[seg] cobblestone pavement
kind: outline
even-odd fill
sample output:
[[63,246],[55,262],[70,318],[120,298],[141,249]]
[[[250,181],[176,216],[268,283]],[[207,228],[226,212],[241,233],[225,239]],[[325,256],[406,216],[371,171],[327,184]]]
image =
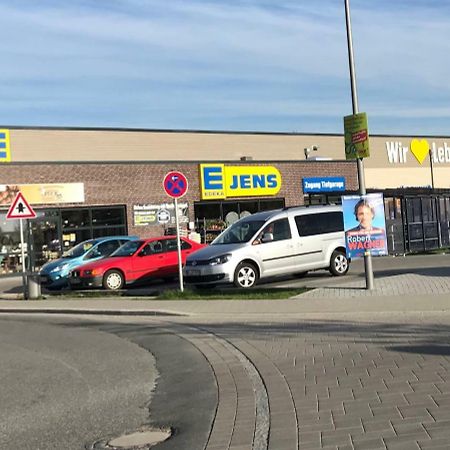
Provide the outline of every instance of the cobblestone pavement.
[[113,320],[144,323],[165,333],[176,333],[199,349],[209,362],[217,382],[218,404],[209,439],[202,448],[209,450],[300,450],[320,449],[349,450],[377,449],[400,450],[450,449],[450,275],[446,257],[440,257],[414,271],[378,271],[374,291],[366,291],[364,276],[327,280],[311,277],[306,284],[317,288],[290,300],[264,301],[116,301],[100,299],[78,301],[0,302],[0,311],[53,311],[102,313],[154,314],[155,317],[122,316]]
[[450,277],[439,275],[435,276],[412,273],[403,274],[380,277],[374,280],[374,290],[365,290],[366,283],[364,278],[349,281],[345,279],[334,280],[326,287],[317,286],[313,281],[306,285],[313,289],[302,295],[300,297],[330,297],[334,298],[351,297],[360,297],[399,296],[412,294],[416,295],[441,294],[450,294]]
[[[345,320],[343,315],[305,321],[286,318],[277,321],[215,322],[208,320],[201,324],[197,321],[179,319],[171,331],[181,334],[200,349],[211,364],[217,380],[219,403],[207,450],[287,449],[449,449],[450,427],[450,317],[449,313],[422,314],[372,314],[370,320]],[[256,430],[263,435],[267,430],[267,440],[255,442]],[[263,404],[267,397],[267,410]]]

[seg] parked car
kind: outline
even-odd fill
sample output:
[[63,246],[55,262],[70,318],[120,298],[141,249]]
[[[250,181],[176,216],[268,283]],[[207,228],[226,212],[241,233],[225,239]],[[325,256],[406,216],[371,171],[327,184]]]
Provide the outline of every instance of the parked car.
[[310,270],[325,269],[337,276],[346,274],[349,268],[349,260],[346,255],[342,208],[338,206],[323,206],[321,207],[293,207],[257,213],[241,219],[225,230],[207,247],[188,257],[184,270],[184,280],[199,287],[224,283],[232,283],[241,288],[252,288],[260,279],[271,276],[299,273],[303,274]]
[[[71,288],[97,288],[102,287],[108,290],[120,290],[127,284],[145,281],[152,278],[172,279],[178,275],[178,261],[177,242],[175,236],[166,236],[128,242],[109,257],[98,261],[82,265],[71,272],[69,279]],[[206,245],[181,237],[181,254],[183,264],[188,255],[204,247]]]
[[42,267],[39,273],[41,285],[49,289],[60,289],[69,285],[68,281],[68,277],[71,270],[80,265],[89,261],[95,261],[110,255],[125,243],[133,240],[137,240],[138,236],[110,236],[87,240],[78,244],[65,253],[61,258],[47,262]]

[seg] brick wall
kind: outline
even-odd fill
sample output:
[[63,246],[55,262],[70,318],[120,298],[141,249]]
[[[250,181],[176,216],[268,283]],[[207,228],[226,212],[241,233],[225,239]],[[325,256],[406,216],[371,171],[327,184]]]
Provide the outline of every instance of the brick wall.
[[[165,174],[171,170],[179,170],[185,174],[189,182],[189,191],[181,201],[189,203],[189,212],[190,220],[194,220],[193,203],[200,200],[199,171],[199,163],[189,162],[158,163],[140,163],[62,163],[58,164],[14,163],[0,165],[0,184],[77,183],[84,182],[85,194],[85,206],[104,205],[126,205],[129,233],[145,237],[160,235],[163,229],[161,226],[133,227],[133,204],[162,203],[172,201],[164,192],[162,182]],[[276,197],[284,197],[287,206],[303,204],[302,177],[310,177],[345,176],[348,190],[358,189],[356,163],[343,161],[299,161],[262,163],[253,161],[251,164],[245,163],[233,165],[273,165],[280,171],[282,178],[282,188]],[[60,206],[82,206],[79,204],[66,204]]]

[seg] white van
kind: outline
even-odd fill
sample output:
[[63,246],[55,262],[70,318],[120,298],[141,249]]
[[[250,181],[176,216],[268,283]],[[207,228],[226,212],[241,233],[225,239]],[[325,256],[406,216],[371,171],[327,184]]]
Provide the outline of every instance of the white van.
[[237,287],[246,288],[253,287],[259,279],[271,276],[299,273],[303,274],[310,270],[327,269],[334,275],[339,276],[347,273],[350,262],[346,255],[342,208],[338,206],[318,206],[310,207],[300,206],[256,213],[241,219],[225,230],[208,246],[188,256],[183,274],[186,283],[198,286],[214,285],[222,283],[234,283]]

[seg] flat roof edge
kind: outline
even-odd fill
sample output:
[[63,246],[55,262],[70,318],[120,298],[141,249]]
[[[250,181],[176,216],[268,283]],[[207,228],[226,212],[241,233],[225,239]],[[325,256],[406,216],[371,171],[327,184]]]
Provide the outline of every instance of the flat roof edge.
[[[148,128],[108,127],[54,126],[29,126],[7,125],[0,125],[0,128],[12,130],[71,131],[99,131],[118,132],[141,133],[168,133],[179,134],[183,133],[194,134],[254,135],[271,136],[303,136],[344,137],[343,133],[284,132],[266,131],[244,131],[222,130],[208,130],[186,129],[156,129]],[[450,136],[441,135],[403,134],[376,134],[370,133],[368,137],[385,137],[412,138],[416,137],[427,138],[450,138]]]
[[84,165],[95,164],[122,164],[126,165],[139,164],[162,164],[166,165],[185,164],[239,164],[243,165],[266,164],[295,163],[300,163],[300,162],[308,164],[317,163],[342,163],[355,164],[357,160],[334,159],[336,160],[314,160],[296,159],[294,160],[253,160],[249,161],[231,160],[216,160],[212,161],[198,160],[128,160],[115,160],[77,161],[13,161],[6,163],[1,163],[2,166],[13,165],[45,165],[80,164]]

